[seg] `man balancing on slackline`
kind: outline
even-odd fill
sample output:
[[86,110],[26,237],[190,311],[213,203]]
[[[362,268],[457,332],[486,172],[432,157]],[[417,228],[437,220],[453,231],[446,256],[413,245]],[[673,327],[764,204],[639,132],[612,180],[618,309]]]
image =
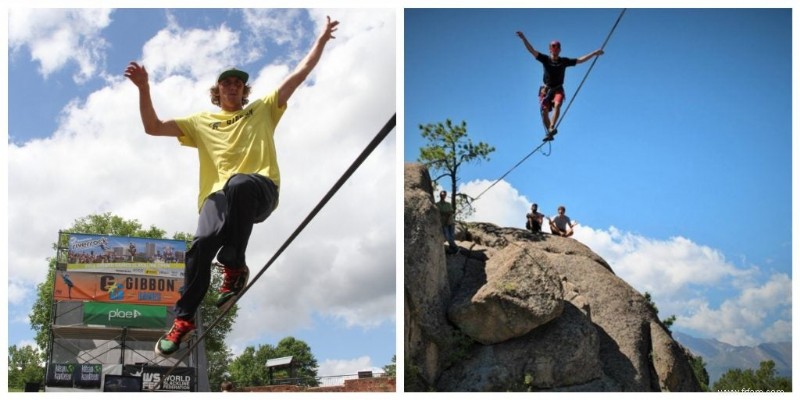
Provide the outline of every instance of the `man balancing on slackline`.
[[196,234],[186,255],[185,284],[175,308],[176,317],[172,328],[156,342],[155,352],[163,357],[177,352],[185,336],[195,329],[195,314],[210,285],[212,260],[216,257],[222,268],[223,281],[217,306],[223,310],[231,306],[248,281],[249,271],[245,261],[245,252],[254,223],[263,222],[277,206],[280,180],[274,140],[275,129],[287,107],[287,102],[317,64],[328,41],[333,38],[339,23],[328,18],[325,27],[306,56],[295,69],[276,89],[248,105],[251,88],[248,84],[249,74],[236,68],[222,71],[210,89],[211,102],[222,109],[218,112],[201,112],[187,117],[162,121],[157,115],[151,100],[147,72],[143,66],[131,61],[124,74],[138,87],[140,112],[145,131],[148,135],[177,137],[181,145],[198,148],[200,167],[199,220]]
[[[543,85],[539,89],[540,108],[543,122],[548,132],[543,141],[551,141],[557,132],[556,128],[561,106],[565,98],[563,87],[565,72],[566,68],[580,64],[596,56],[604,54],[604,50],[600,49],[575,59],[560,57],[561,46],[560,42],[556,41],[551,42],[549,48],[550,56],[547,56],[534,49],[520,30],[516,33],[522,40],[527,49],[544,67]],[[549,115],[552,110],[552,119]]]

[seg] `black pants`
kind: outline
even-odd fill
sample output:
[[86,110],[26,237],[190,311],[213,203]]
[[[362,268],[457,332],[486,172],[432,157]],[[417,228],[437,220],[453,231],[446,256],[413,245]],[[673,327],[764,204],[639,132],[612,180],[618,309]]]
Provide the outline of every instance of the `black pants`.
[[219,262],[229,267],[238,268],[246,265],[245,253],[253,225],[264,221],[276,207],[278,199],[278,191],[276,186],[270,179],[258,174],[236,174],[229,179],[223,189],[212,194],[208,197],[201,208],[197,230],[190,248],[186,255],[184,285],[180,299],[176,303],[175,310],[177,317],[191,320],[209,288],[211,277],[211,263],[216,255]]
[[538,221],[534,221],[528,220],[528,222],[526,222],[526,228],[532,232],[533,233],[537,233],[541,232],[541,226],[539,222]]

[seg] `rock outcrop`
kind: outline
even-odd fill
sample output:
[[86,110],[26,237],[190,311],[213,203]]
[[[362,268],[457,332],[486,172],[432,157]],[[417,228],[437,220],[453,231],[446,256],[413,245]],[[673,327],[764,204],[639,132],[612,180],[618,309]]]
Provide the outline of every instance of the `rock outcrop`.
[[420,388],[438,379],[443,361],[441,357],[442,349],[448,347],[444,340],[453,336],[452,330],[446,318],[447,307],[451,297],[446,268],[431,268],[432,265],[443,265],[445,261],[445,254],[439,239],[442,235],[438,211],[433,201],[431,182],[427,169],[421,166],[412,166],[405,169],[404,176],[404,202],[405,206],[404,241],[405,246],[404,259],[405,304],[404,309],[405,365],[412,370],[407,376],[420,379],[407,380],[407,382],[418,382]]
[[[465,268],[463,275],[456,285],[448,312],[449,319],[464,333],[483,344],[495,344],[522,336],[559,316],[563,309],[563,296],[560,278],[550,270],[535,263],[523,248],[513,247],[505,252],[492,252],[488,248],[479,251],[493,254],[486,262],[483,268]],[[449,257],[457,262],[460,257]]]
[[487,223],[470,223],[457,236],[460,254],[446,256],[428,173],[424,167],[412,164],[405,167],[405,317],[406,391],[430,390],[453,391],[700,391],[683,347],[675,342],[644,297],[616,275],[603,259],[576,240],[544,234],[536,235],[522,229],[498,227]]

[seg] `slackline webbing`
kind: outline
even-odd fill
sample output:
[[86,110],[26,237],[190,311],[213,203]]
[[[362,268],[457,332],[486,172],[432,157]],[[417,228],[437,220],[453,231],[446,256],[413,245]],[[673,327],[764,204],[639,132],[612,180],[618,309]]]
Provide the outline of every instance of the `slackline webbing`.
[[193,340],[193,343],[186,351],[164,375],[158,384],[151,391],[159,390],[166,379],[174,370],[197,346],[205,338],[206,334],[214,328],[238,301],[254,284],[266,271],[328,202],[360,166],[374,150],[388,135],[394,128],[396,124],[396,114],[394,114],[345,172],[289,237],[240,293],[233,298],[233,301],[228,308],[224,309],[220,314],[198,337]]
[[[541,149],[546,144],[550,144],[552,141],[545,141],[540,144],[502,175],[493,182],[488,188],[483,191],[471,201],[476,201],[489,190],[535,153]],[[588,77],[599,57],[594,57],[593,61],[573,95],[572,95],[568,104],[556,125],[556,129],[562,123],[581,88]],[[626,10],[627,9],[622,9],[616,21],[609,32],[602,45],[600,50],[604,50],[604,49],[619,23]],[[549,150],[546,156],[549,156],[550,152]]]

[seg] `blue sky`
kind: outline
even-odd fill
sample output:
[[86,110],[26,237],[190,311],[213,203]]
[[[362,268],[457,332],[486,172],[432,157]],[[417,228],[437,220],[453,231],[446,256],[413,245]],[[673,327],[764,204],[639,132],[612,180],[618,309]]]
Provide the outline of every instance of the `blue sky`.
[[[744,10],[628,9],[561,125],[549,157],[536,153],[478,200],[474,219],[520,228],[532,201],[547,215],[554,215],[558,205],[566,205],[568,215],[580,222],[576,237],[609,261],[617,273],[638,290],[651,292],[663,316],[678,315],[674,328],[701,337],[712,337],[737,345],[791,340],[791,178],[792,157],[791,94],[791,9],[752,9]],[[458,190],[477,196],[540,143],[544,131],[537,108],[536,92],[542,78],[542,66],[526,50],[515,31],[523,31],[535,49],[546,53],[549,41],[560,40],[563,56],[577,58],[600,47],[621,9],[508,9],[438,10],[406,10],[405,14],[404,161],[416,161],[422,141],[417,125],[445,121],[466,121],[470,138],[496,146],[490,161],[463,167]],[[565,88],[569,101],[591,62],[568,69]]]
[[[85,215],[108,212],[173,232],[193,232],[196,226],[197,152],[171,139],[146,136],[141,127],[136,87],[122,76],[127,63],[135,60],[147,66],[155,108],[162,119],[175,118],[214,108],[206,94],[220,70],[233,66],[249,71],[254,93],[259,97],[274,89],[306,54],[329,15],[341,22],[335,39],[329,42],[318,66],[292,98],[275,136],[282,173],[281,204],[268,221],[255,227],[247,254],[252,278],[305,217],[396,110],[395,10],[129,9],[11,9],[8,14],[8,92],[14,99],[8,106],[8,216],[9,244],[8,294],[8,345],[33,343],[27,317],[46,268],[58,232]],[[236,354],[248,345],[272,344],[289,335],[308,342],[320,365],[320,375],[346,374],[387,365],[396,351],[396,324],[395,219],[380,217],[395,212],[396,133],[391,134],[240,302],[241,310],[227,342]]]

